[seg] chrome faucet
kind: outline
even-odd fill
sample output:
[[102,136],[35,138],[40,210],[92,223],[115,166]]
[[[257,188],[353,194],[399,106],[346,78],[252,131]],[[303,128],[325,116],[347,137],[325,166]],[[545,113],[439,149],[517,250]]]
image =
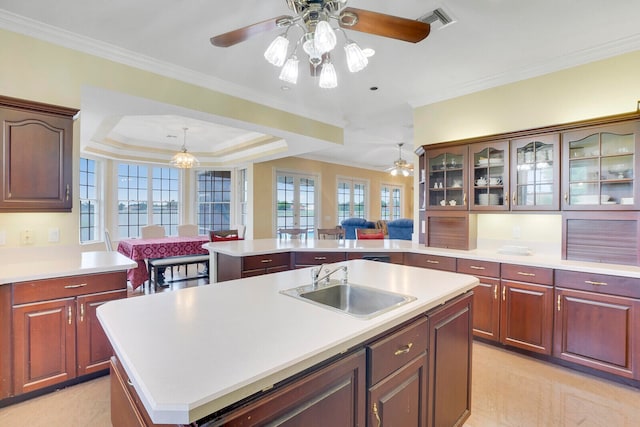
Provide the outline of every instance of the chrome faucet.
[[324,280],[328,283],[332,274],[340,270],[344,270],[344,274],[342,280],[341,280],[343,284],[346,284],[347,282],[348,273],[347,266],[340,266],[330,271],[327,269],[325,270],[325,274],[321,276],[320,275],[322,271],[326,264],[322,264],[319,268],[315,269],[316,268],[312,269],[312,284],[315,289],[321,281]]

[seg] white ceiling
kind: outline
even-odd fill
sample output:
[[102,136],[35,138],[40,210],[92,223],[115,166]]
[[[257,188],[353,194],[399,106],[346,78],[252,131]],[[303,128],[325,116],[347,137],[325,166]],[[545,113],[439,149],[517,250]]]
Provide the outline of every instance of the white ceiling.
[[[82,107],[83,144],[99,151],[134,149],[128,144],[146,143],[156,148],[167,145],[167,152],[182,145],[182,127],[195,129],[187,135],[187,149],[201,154],[214,164],[232,164],[244,161],[296,155],[375,168],[386,168],[397,156],[396,142],[412,142],[412,107],[438,101],[635,50],[640,49],[640,0],[406,0],[402,1],[350,0],[347,5],[415,20],[440,6],[457,22],[444,27],[436,23],[427,39],[415,44],[349,31],[349,36],[363,47],[373,47],[376,53],[365,70],[351,75],[339,58],[335,60],[339,83],[338,89],[324,90],[317,87],[313,78],[302,74],[297,85],[283,92],[278,70],[263,59],[263,52],[279,30],[258,36],[226,49],[211,46],[209,37],[290,12],[285,0],[235,1],[187,0],[83,0],[0,0],[0,27],[30,35],[228,93],[344,127],[346,140],[342,148],[316,141],[302,141],[288,135],[268,136],[268,131],[193,112],[136,101],[133,109],[129,97],[87,88]],[[224,147],[241,143],[255,150],[234,158]],[[214,140],[199,137],[216,123],[226,127],[212,132],[226,137]],[[139,115],[143,122],[128,118],[129,125],[120,118]],[[242,127],[241,133],[227,127]]]

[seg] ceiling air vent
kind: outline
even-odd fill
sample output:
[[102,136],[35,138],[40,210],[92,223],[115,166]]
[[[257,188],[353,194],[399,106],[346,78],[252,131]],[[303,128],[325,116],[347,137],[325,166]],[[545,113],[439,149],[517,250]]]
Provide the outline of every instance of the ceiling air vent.
[[428,23],[432,25],[437,22],[441,22],[441,27],[443,27],[456,22],[456,20],[454,19],[441,8],[437,8],[430,13],[422,16],[423,17],[418,18],[418,21]]

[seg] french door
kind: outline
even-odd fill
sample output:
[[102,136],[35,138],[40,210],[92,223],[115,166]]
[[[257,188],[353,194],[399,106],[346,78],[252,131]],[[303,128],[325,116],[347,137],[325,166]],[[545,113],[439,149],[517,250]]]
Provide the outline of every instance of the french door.
[[316,217],[317,195],[317,186],[318,178],[314,176],[278,171],[276,174],[276,204],[275,208],[276,224],[276,231],[281,228],[300,228],[307,229],[308,238],[314,236],[316,226],[318,222]]

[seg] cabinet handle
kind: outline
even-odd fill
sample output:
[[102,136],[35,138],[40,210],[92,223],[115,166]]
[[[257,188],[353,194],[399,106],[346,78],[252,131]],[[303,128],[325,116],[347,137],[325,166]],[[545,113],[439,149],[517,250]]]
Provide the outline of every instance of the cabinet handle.
[[609,283],[603,282],[592,281],[586,280],[585,283],[587,284],[599,286],[607,286],[608,284]]
[[66,201],[68,201],[70,196],[70,187],[68,183],[66,186]]
[[463,205],[467,206],[466,205],[467,201],[467,194],[465,193],[463,193]]
[[476,266],[472,265],[468,268],[478,270],[485,270],[485,267],[481,266]]
[[84,320],[84,303],[81,303],[80,308],[80,322],[83,322]]
[[497,300],[498,298],[498,285],[494,285],[494,299]]
[[68,324],[71,325],[72,323],[72,310],[71,306],[68,306]]
[[381,420],[378,411],[377,403],[375,401],[373,404],[372,410],[377,422],[377,427],[381,427]]
[[439,264],[439,261],[435,260],[427,259],[426,262],[430,264]]
[[517,274],[519,275],[531,277],[535,277],[535,273],[531,273],[523,272],[518,271]]
[[414,343],[410,342],[406,345],[405,345],[394,352],[394,356],[395,354],[396,356],[408,353],[411,349]]
[[87,286],[87,283],[81,283],[83,284],[67,285],[63,287],[66,289],[72,289],[79,288]]
[[565,203],[568,202],[568,193],[565,192],[564,195],[564,199]]
[[502,290],[502,300],[505,301],[506,301],[506,287],[503,287]]
[[325,256],[318,256],[314,257],[314,260],[325,260],[328,258]]
[[272,262],[272,259],[265,259],[261,260],[261,263],[268,263]]
[[516,191],[514,191],[512,195],[512,203],[515,207],[516,203]]
[[558,295],[557,298],[557,311],[560,312],[561,310],[561,295]]

